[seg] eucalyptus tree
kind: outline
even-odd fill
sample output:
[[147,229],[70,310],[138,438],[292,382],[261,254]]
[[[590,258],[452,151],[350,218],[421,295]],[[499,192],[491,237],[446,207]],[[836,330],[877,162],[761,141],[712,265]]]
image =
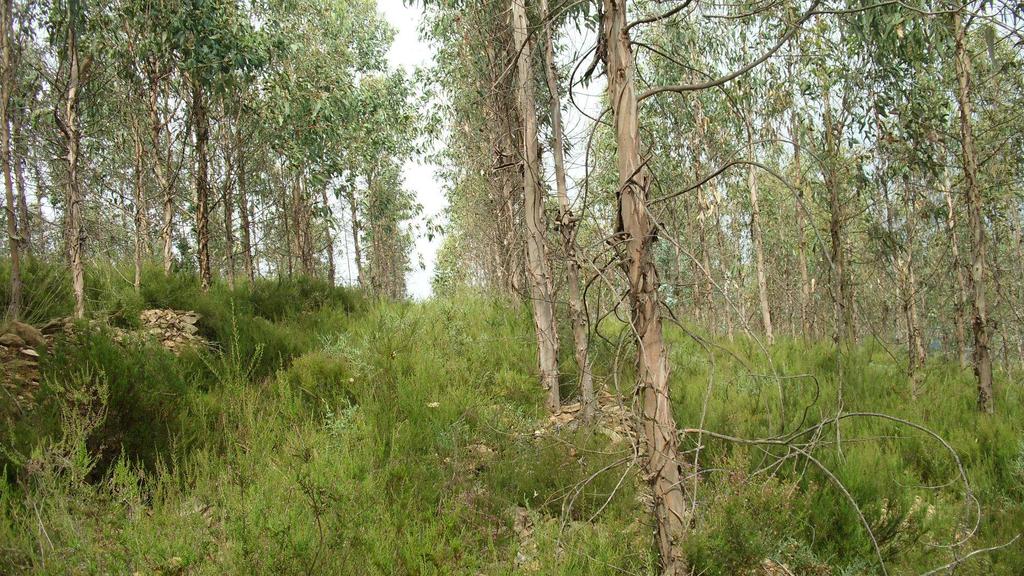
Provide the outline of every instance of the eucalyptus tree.
[[443,110],[448,121],[444,150],[439,154],[442,176],[451,183],[446,192],[449,201],[447,251],[460,251],[467,273],[460,276],[473,285],[486,287],[506,298],[518,300],[525,289],[523,184],[518,161],[516,131],[521,124],[515,103],[512,72],[517,64],[509,17],[510,4],[505,0],[489,0],[466,7],[463,2],[451,0],[433,0],[425,4],[429,35],[437,45],[435,82],[444,92]]
[[251,70],[261,65],[265,58],[262,35],[257,32],[249,16],[235,0],[182,0],[176,7],[167,32],[172,40],[178,68],[188,84],[189,117],[194,136],[196,208],[195,219],[200,279],[203,290],[208,289],[212,282],[209,242],[210,183],[209,179],[210,99],[225,95],[239,78],[234,72]]
[[555,414],[560,411],[560,401],[558,379],[558,334],[555,319],[552,278],[546,241],[547,227],[544,211],[544,193],[541,170],[533,66],[533,43],[529,37],[526,8],[522,0],[512,0],[511,9],[514,45],[516,53],[516,85],[522,136],[521,157],[523,177],[523,206],[526,228],[527,278],[529,282],[530,298],[537,341],[541,383],[547,394],[547,408]]
[[564,152],[565,148],[561,111],[562,107],[555,56],[552,17],[549,11],[547,0],[540,0],[540,17],[543,24],[544,54],[544,72],[550,99],[549,109],[552,137],[551,148],[559,207],[557,229],[561,236],[563,253],[566,261],[566,279],[570,319],[572,326],[574,345],[574,352],[579,374],[579,384],[583,417],[586,422],[592,418],[594,409],[593,377],[589,356],[589,329],[585,305],[580,293],[580,274],[575,232],[580,218],[573,214],[569,201]]
[[10,299],[6,315],[16,320],[21,315],[22,295],[22,284],[20,266],[22,240],[18,231],[18,222],[12,173],[13,163],[17,161],[11,157],[11,126],[10,109],[15,67],[12,44],[13,40],[13,5],[11,0],[1,0],[0,5],[0,123],[0,162],[3,172],[8,243],[11,263],[11,276]]
[[[65,233],[75,302],[74,313],[78,319],[85,315],[85,293],[84,264],[86,245],[86,235],[83,212],[85,199],[79,169],[82,131],[79,106],[83,85],[89,81],[94,55],[87,49],[95,46],[90,36],[83,42],[82,33],[89,28],[85,7],[80,0],[55,0],[50,9],[49,32],[51,41],[56,45],[58,56],[58,73],[63,90],[62,101],[59,107],[55,108],[54,117],[62,137],[65,166]],[[84,42],[86,50],[81,50]]]

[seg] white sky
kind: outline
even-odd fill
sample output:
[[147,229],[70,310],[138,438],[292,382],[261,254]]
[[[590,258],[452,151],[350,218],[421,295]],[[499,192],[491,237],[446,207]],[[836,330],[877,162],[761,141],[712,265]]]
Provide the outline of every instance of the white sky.
[[[421,6],[405,7],[402,0],[377,0],[378,11],[398,32],[388,55],[389,65],[395,68],[403,67],[411,72],[414,67],[431,67],[435,54],[433,47],[420,39],[418,28],[423,18]],[[566,159],[571,198],[576,196],[575,182],[583,176],[583,160],[586,137],[593,124],[585,115],[596,116],[601,109],[601,95],[604,89],[604,81],[602,77],[586,88],[577,87],[575,91],[576,103],[584,109],[586,115],[581,114],[568,104],[566,96],[562,94],[565,135],[571,147]],[[420,158],[406,163],[403,170],[406,187],[414,192],[424,210],[417,222],[421,226],[429,218],[442,222],[447,203],[436,166]],[[443,239],[436,236],[431,243],[422,235],[417,240],[413,259],[414,269],[407,277],[408,291],[413,298],[420,299],[428,298],[431,294],[430,282],[433,275],[437,252]],[[563,50],[558,51],[559,66],[566,70],[581,57],[581,53],[594,44],[594,32],[584,29],[581,33],[570,27],[562,40]],[[421,259],[426,269],[420,269],[418,264]],[[550,154],[545,154],[546,162],[550,164]],[[549,165],[547,176],[552,173]]]
[[[417,29],[422,19],[421,8],[404,6],[402,0],[377,0],[378,10],[398,32],[388,55],[389,65],[395,68],[403,67],[411,72],[413,68],[431,66],[434,56],[434,50],[428,43],[421,41]],[[440,220],[447,204],[442,188],[442,184],[436,172],[437,167],[419,158],[406,163],[403,172],[406,187],[415,193],[417,200],[423,207],[423,213],[416,223],[421,225],[429,218]],[[408,291],[413,298],[424,299],[431,295],[430,282],[433,274],[436,257],[442,239],[436,236],[431,243],[422,234],[417,238],[413,263],[414,270],[407,277]],[[420,258],[426,269],[419,269]]]

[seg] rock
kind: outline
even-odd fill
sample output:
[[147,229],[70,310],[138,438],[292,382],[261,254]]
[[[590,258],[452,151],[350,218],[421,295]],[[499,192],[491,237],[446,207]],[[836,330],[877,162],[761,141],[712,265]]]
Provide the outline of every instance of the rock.
[[0,345],[10,348],[23,348],[27,343],[17,333],[9,332],[4,334],[0,335]]
[[15,320],[10,327],[10,331],[16,333],[27,345],[34,347],[46,347],[46,342],[43,333],[38,329],[30,325],[16,321]]
[[58,332],[65,330],[66,326],[71,323],[71,318],[55,318],[45,323],[40,329],[44,335],[52,335]]
[[21,355],[31,358],[36,359],[39,357],[39,353],[35,350],[31,348],[24,348],[20,350]]

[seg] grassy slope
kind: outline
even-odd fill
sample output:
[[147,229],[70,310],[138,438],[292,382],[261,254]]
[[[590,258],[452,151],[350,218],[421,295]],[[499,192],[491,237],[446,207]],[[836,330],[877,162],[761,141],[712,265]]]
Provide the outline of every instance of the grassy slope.
[[[215,352],[177,357],[146,343],[119,346],[98,333],[56,347],[42,358],[45,383],[39,410],[4,432],[6,482],[0,485],[0,573],[329,574],[577,574],[655,574],[646,517],[637,499],[635,467],[613,466],[630,452],[591,430],[533,437],[543,413],[535,378],[530,324],[524,312],[475,298],[417,304],[370,305],[348,292],[309,282],[267,282],[235,293],[220,287],[203,297],[188,276],[166,281],[151,271],[139,296],[133,295],[115,270],[93,272],[92,308],[106,310],[114,323],[129,325],[143,306],[191,308],[203,313],[203,334],[218,344]],[[844,356],[839,370],[829,347],[784,341],[765,354],[750,340],[703,347],[673,328],[674,399],[681,424],[737,436],[764,437],[816,422],[833,411],[837,374],[842,374],[846,409],[885,412],[925,424],[950,441],[962,458],[985,514],[974,547],[1004,542],[1024,526],[1021,386],[1002,381],[996,418],[975,415],[970,377],[939,359],[928,365],[923,397],[913,402],[895,362],[881,349],[857,349]],[[711,471],[696,493],[701,512],[689,549],[697,568],[707,574],[740,574],[756,569],[766,557],[785,562],[795,574],[876,574],[870,542],[856,514],[826,474],[803,458],[782,459],[774,477],[759,471],[785,453],[782,448],[741,446],[705,438],[699,462]],[[962,508],[962,486],[947,484],[955,470],[939,445],[919,432],[866,417],[843,422],[839,454],[834,427],[824,428],[814,456],[848,488],[872,526],[893,574],[914,574],[952,558],[929,544],[945,542],[956,529]],[[66,313],[67,300],[53,272],[39,267],[34,273],[32,318],[41,319]],[[1024,547],[973,558],[959,574],[1018,575],[1024,566]],[[610,387],[616,347],[612,341],[595,344],[600,380]],[[524,543],[514,526],[516,506],[531,509],[531,536]]]

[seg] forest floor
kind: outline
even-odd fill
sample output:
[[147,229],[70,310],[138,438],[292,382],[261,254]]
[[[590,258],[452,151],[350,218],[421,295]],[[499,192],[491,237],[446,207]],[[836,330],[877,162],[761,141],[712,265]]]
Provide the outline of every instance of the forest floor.
[[[371,303],[353,292],[310,281],[264,281],[232,291],[221,285],[202,295],[193,276],[148,272],[139,295],[113,270],[90,270],[92,322],[74,324],[38,347],[31,408],[0,396],[4,479],[0,484],[0,574],[656,574],[646,491],[639,469],[623,327],[606,322],[592,345],[602,410],[591,425],[577,419],[571,352],[565,345],[562,415],[544,413],[527,310],[479,297],[412,303]],[[696,338],[670,327],[676,418],[684,428],[683,455],[702,472],[687,489],[698,512],[686,548],[697,574],[881,574],[880,555],[889,574],[918,574],[1011,540],[1024,529],[1024,414],[1020,384],[1001,372],[995,417],[976,414],[971,374],[944,358],[930,358],[916,400],[899,363],[879,344],[835,352],[830,345],[784,340],[764,350],[754,339]],[[38,265],[28,269],[29,325],[68,316],[70,303],[60,271]],[[1017,575],[1024,573],[1024,546],[1020,542],[966,558],[956,574]],[[151,320],[195,333],[197,345],[168,345]],[[834,421],[840,388],[846,417]],[[143,310],[195,311],[182,316]]]

